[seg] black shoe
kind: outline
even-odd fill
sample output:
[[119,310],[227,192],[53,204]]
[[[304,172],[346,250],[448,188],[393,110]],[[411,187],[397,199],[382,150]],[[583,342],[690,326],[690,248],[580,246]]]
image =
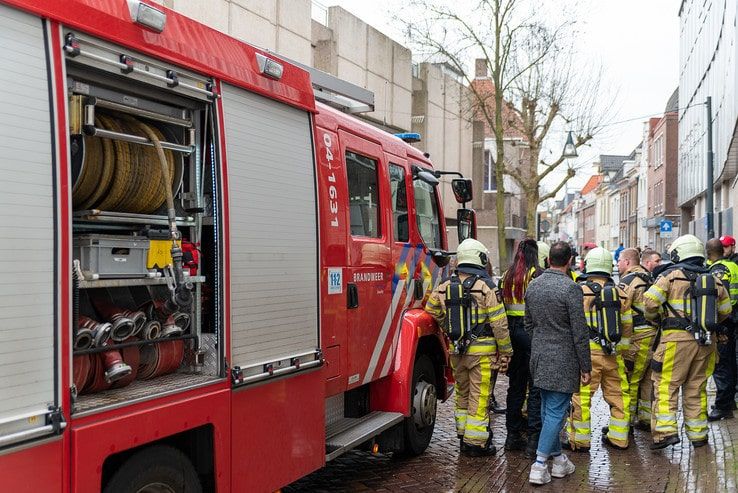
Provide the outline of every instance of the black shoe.
[[505,451],[521,451],[526,450],[527,442],[522,435],[518,434],[513,434],[507,436],[504,446]]
[[464,441],[463,438],[463,436],[459,436],[460,446],[460,452],[465,452],[465,451],[468,446]]
[[585,453],[590,451],[590,447],[587,447],[579,446],[576,448],[572,448],[572,447],[571,443],[567,440],[568,441],[563,441],[561,442],[561,446],[562,448],[570,451],[575,452]]
[[631,427],[641,431],[650,432],[651,428],[650,423],[647,423],[642,421],[638,421]]
[[712,422],[717,421],[724,419],[730,419],[734,417],[732,410],[726,410],[718,409],[713,407],[708,415],[707,419]]
[[695,448],[699,448],[704,446],[708,444],[708,439],[703,439],[701,440],[691,441],[692,446]]
[[540,433],[530,433],[528,437],[527,443],[525,447],[524,457],[528,459],[532,459],[536,457],[537,453],[537,449]]
[[[609,432],[609,426],[605,426],[601,428],[601,432],[603,436],[607,435]],[[631,426],[630,426],[628,431],[629,435],[634,435],[634,428]]]
[[463,454],[470,457],[482,457],[495,455],[497,451],[495,446],[491,445],[487,447],[483,447],[476,445],[465,444],[462,450]]
[[606,434],[602,434],[602,441],[605,445],[613,448],[619,450],[627,450],[628,446],[623,447],[612,442]]
[[650,445],[650,450],[656,450],[665,448],[671,445],[677,445],[680,441],[678,435],[669,435],[659,442],[655,442]]
[[505,414],[506,412],[506,408],[502,407],[496,400],[493,400],[490,407],[491,411],[495,414]]

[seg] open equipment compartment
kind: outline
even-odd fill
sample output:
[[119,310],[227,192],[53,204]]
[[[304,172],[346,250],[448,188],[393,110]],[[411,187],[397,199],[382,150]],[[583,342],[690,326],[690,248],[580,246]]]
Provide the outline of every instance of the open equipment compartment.
[[[205,384],[224,377],[221,315],[219,311],[221,246],[217,233],[220,219],[216,121],[212,80],[71,30],[64,30],[71,158],[74,299],[73,342],[73,413],[81,415]],[[159,140],[161,153],[153,143]]]

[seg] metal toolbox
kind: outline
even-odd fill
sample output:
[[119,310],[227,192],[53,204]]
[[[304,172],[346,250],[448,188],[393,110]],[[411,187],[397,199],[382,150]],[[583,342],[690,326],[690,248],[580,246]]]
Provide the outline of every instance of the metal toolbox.
[[147,277],[149,273],[146,267],[149,247],[149,239],[141,236],[125,236],[91,234],[75,236],[73,243],[73,255],[75,259],[79,260],[81,269],[85,277],[96,278],[110,278]]

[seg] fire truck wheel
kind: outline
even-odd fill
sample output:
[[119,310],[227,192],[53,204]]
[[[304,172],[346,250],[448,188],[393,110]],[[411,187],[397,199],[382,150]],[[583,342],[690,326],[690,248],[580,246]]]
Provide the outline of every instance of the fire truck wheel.
[[411,416],[404,420],[404,447],[402,451],[402,455],[414,456],[423,453],[429,444],[433,433],[436,415],[437,399],[434,367],[430,358],[426,355],[419,355],[415,362],[413,373],[413,383],[411,399]]
[[103,493],[202,493],[202,488],[198,476],[190,460],[178,449],[168,446],[152,446],[136,453],[126,460],[120,468],[113,476],[105,488]]

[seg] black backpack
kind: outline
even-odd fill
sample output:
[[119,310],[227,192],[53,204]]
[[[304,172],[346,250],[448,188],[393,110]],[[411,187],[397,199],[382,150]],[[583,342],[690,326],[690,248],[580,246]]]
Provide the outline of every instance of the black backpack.
[[460,354],[464,353],[473,340],[477,337],[475,321],[479,319],[479,306],[473,295],[473,287],[481,277],[477,275],[470,275],[463,282],[455,271],[451,276],[445,292],[446,322],[444,329],[446,334],[453,343]]
[[690,314],[686,316],[679,316],[671,305],[667,301],[666,305],[673,315],[684,320],[686,329],[693,333],[696,339],[702,344],[709,344],[708,334],[719,330],[721,326],[718,320],[718,294],[717,279],[712,273],[683,269],[682,272],[691,284],[684,296],[684,306],[690,305]]
[[604,351],[609,354],[613,354],[616,344],[622,339],[622,323],[620,314],[621,304],[619,293],[617,288],[611,280],[603,286],[592,281],[587,281],[585,285],[591,290],[594,297],[594,302],[591,306],[590,310],[595,312],[594,320],[596,320],[594,327],[590,327],[592,337],[591,338],[601,345]]

